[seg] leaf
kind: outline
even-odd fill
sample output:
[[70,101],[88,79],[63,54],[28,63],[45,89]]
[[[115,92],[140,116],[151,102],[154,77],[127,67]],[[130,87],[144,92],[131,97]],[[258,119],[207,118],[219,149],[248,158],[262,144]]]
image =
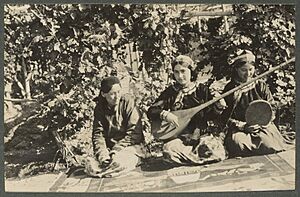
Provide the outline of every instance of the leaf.
[[67,113],[66,109],[63,109],[62,113],[64,117],[67,117]]
[[92,72],[92,67],[91,66],[87,66],[86,68],[86,72]]
[[79,70],[80,73],[85,73],[85,68],[81,65],[78,70]]
[[57,52],[61,52],[60,47],[60,43],[58,42],[56,42],[54,46],[54,50],[59,51]]
[[85,110],[88,109],[88,105],[84,103],[81,105],[81,108]]
[[48,103],[48,107],[54,107],[56,103],[56,102],[57,101],[53,100]]
[[37,128],[42,129],[46,128],[42,125],[37,125]]
[[84,116],[85,115],[81,112],[80,111],[77,115],[78,118],[83,118]]
[[41,18],[40,21],[44,26],[47,26],[47,21],[45,19]]
[[291,85],[294,87],[296,86],[296,84],[295,80],[290,80],[289,83]]
[[156,30],[157,26],[158,25],[153,22],[151,25],[151,29],[154,30]]
[[276,84],[280,86],[284,87],[288,84],[280,79],[278,79],[277,81],[276,79]]
[[111,39],[111,43],[114,47],[117,43],[118,44],[120,36],[119,38],[119,36],[114,39]]
[[[96,53],[100,50],[97,49],[99,48],[93,45],[92,48],[92,53]],[[104,50],[107,48],[105,47],[100,47]]]

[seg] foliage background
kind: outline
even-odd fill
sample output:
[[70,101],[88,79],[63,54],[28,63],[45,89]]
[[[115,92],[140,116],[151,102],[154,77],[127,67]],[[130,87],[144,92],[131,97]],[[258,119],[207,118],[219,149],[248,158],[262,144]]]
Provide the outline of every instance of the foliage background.
[[[199,75],[199,81],[210,83],[212,89],[221,90],[231,71],[228,61],[231,55],[241,49],[251,49],[257,58],[257,72],[260,73],[287,60],[295,55],[295,5],[229,5],[227,9],[233,15],[211,17],[198,15],[204,11],[224,11],[224,6],[212,4],[195,5],[131,4],[102,5],[98,4],[35,4],[13,5],[5,5],[4,14],[4,75],[6,106],[7,111],[19,103],[11,103],[9,99],[36,99],[38,106],[26,117],[36,121],[24,121],[15,125],[6,125],[6,152],[15,149],[29,149],[28,145],[37,144],[38,149],[42,148],[41,142],[54,141],[50,131],[57,130],[76,154],[85,156],[91,153],[91,122],[93,118],[94,99],[99,93],[99,85],[102,78],[109,75],[117,75],[122,79],[124,86],[124,91],[135,95],[138,104],[144,111],[166,86],[172,82],[172,76],[170,64],[173,58],[179,54],[189,54],[197,64],[197,70],[202,71]],[[270,86],[272,92],[278,104],[276,124],[295,126],[295,66],[291,64],[281,70],[277,71],[265,79]],[[26,123],[30,125],[37,134],[46,137],[40,138],[32,135],[25,139],[14,139],[11,133],[22,133],[21,126],[26,127]],[[24,109],[29,104],[21,104]]]

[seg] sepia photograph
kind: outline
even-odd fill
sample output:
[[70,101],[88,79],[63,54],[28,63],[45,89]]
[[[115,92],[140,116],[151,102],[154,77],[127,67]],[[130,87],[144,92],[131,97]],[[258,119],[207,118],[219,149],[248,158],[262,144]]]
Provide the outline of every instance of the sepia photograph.
[[4,4],[3,82],[4,92],[4,192],[117,193],[150,193],[264,191],[296,191],[296,74],[295,64],[296,48],[296,4],[162,4],[79,4],[28,4]]

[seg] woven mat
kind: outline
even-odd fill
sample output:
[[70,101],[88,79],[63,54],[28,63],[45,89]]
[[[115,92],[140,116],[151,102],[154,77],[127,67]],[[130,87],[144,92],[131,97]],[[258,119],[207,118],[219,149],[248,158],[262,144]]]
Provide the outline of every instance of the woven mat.
[[248,190],[250,183],[252,190],[257,184],[257,189],[268,190],[274,190],[281,189],[288,190],[293,189],[294,185],[295,167],[290,159],[287,160],[286,154],[294,158],[295,151],[287,153],[258,156],[236,159],[230,159],[217,163],[204,166],[186,167],[178,167],[167,170],[149,171],[139,168],[121,177],[113,178],[92,178],[88,177],[79,170],[73,176],[69,177],[62,173],[49,190],[51,192],[163,192],[204,191],[213,191],[213,188],[219,187],[220,191],[230,189],[227,185],[236,186],[231,188],[237,188],[237,190]]

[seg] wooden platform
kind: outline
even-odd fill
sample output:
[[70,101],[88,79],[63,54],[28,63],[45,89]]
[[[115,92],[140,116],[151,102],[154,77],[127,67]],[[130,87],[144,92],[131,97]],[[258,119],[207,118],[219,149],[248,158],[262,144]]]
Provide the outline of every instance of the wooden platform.
[[230,159],[217,163],[204,166],[186,167],[179,167],[166,170],[159,170],[155,171],[148,169],[139,168],[125,176],[114,178],[91,178],[77,172],[74,176],[67,178],[66,174],[62,174],[49,189],[50,192],[186,192],[239,191],[278,190],[295,190],[295,150],[290,150],[281,153],[269,155]]

